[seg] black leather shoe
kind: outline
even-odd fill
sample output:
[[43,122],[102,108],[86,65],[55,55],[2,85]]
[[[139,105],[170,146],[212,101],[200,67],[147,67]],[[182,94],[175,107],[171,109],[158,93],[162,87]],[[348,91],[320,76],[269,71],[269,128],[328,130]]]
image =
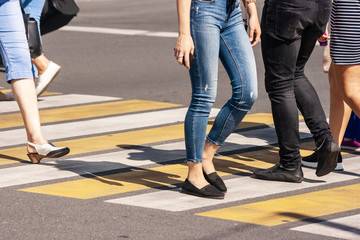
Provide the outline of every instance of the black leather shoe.
[[219,190],[225,193],[227,190],[227,188],[223,181],[217,173],[215,172],[208,174],[207,174],[203,171],[204,176],[207,182],[214,186]]
[[[314,153],[308,156],[304,157],[303,157],[301,162],[302,164],[302,166],[316,169],[318,164],[317,153],[318,152],[314,152]],[[339,152],[337,162],[337,164],[334,170],[335,171],[343,171],[344,169],[344,167],[342,161],[342,157],[341,152]]]
[[320,177],[328,174],[336,169],[338,157],[340,150],[339,146],[332,140],[326,139],[325,139],[319,147],[315,150],[317,158],[317,162],[318,162],[316,170],[316,175]]
[[225,194],[217,189],[217,188],[209,184],[204,187],[200,189],[199,189],[192,184],[188,179],[186,179],[182,187],[181,192],[184,193],[200,197],[218,199],[224,199]]
[[299,167],[292,169],[287,169],[283,167],[278,163],[272,167],[267,169],[258,169],[253,171],[254,176],[260,179],[276,181],[293,182],[299,183],[303,181],[303,173],[301,167]]

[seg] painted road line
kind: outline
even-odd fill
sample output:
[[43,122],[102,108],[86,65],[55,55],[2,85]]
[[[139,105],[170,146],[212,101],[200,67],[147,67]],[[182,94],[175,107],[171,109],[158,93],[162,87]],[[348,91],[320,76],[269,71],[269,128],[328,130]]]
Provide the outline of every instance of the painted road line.
[[141,36],[156,37],[171,38],[175,38],[179,37],[177,32],[158,32],[145,30],[123,29],[108,28],[94,27],[72,26],[66,26],[60,29],[61,31],[80,32],[92,33],[101,34],[125,35],[132,36]]
[[[183,139],[183,124],[166,127],[161,127],[153,129],[148,129],[116,134],[108,134],[100,136],[58,142],[54,142],[55,145],[60,146],[66,146],[70,147],[71,151],[69,155],[79,154],[116,149],[119,149],[119,146],[127,146],[136,144],[138,145],[181,139]],[[242,132],[242,135],[238,134],[232,134],[222,148],[223,151],[237,150],[257,146],[267,146],[265,145],[276,143],[276,136],[273,128]],[[21,161],[28,161],[26,156],[24,147],[17,147],[0,150],[0,165],[12,164]]]
[[[41,94],[41,97],[46,96],[60,95],[63,93],[57,92],[45,92]],[[5,93],[13,91],[10,89],[2,89],[4,90],[0,90],[0,92]]]
[[328,237],[332,237],[341,239],[354,240],[360,240],[360,214],[357,215],[340,218],[306,225],[290,229],[292,230],[304,232],[314,234],[322,235]]
[[335,172],[320,178],[316,177],[314,169],[303,168],[305,177],[305,181],[300,184],[292,183],[269,181],[265,181],[248,177],[239,177],[225,180],[228,190],[224,200],[204,199],[199,200],[197,197],[181,194],[178,189],[172,190],[161,190],[144,194],[140,194],[133,196],[114,199],[106,201],[107,202],[135,206],[157,209],[176,212],[195,209],[205,207],[245,200],[281,193],[325,185],[332,183],[356,179],[358,179],[358,174],[360,174],[360,167],[358,163],[360,159],[359,157],[345,159],[346,168],[347,172]]
[[105,196],[122,193],[151,188],[180,183],[187,173],[187,166],[184,164],[176,164],[165,166],[127,172],[102,176],[96,176],[96,177],[72,181],[29,188],[19,190],[21,191],[51,195],[82,199],[88,199]]
[[204,216],[248,223],[267,226],[274,226],[282,224],[306,219],[315,218],[336,213],[348,211],[360,208],[360,203],[359,199],[360,193],[360,184],[356,184],[346,186],[308,193],[287,197],[252,203],[233,207],[210,211],[198,214],[196,215]]
[[[24,191],[75,198],[86,199],[139,190],[145,189],[151,187],[165,186],[181,182],[181,180],[185,179],[187,174],[187,167],[183,164],[172,164],[172,165],[122,173],[106,175],[104,176],[59,183],[25,189],[23,189]],[[239,155],[235,155],[235,157],[220,157],[221,160],[216,159],[215,163],[218,168],[218,172],[221,176],[235,173],[233,169],[245,168],[242,166],[248,163],[246,162],[250,162],[249,166],[253,166],[256,161],[257,166],[266,167],[273,165],[262,162],[255,159],[246,157],[249,153],[245,153],[246,156],[239,157]],[[259,156],[263,155],[263,160],[268,154],[268,150],[261,150],[261,154],[253,152],[253,155]],[[154,185],[148,184],[148,181],[157,183]],[[163,181],[167,178],[171,179],[171,181]]]
[[254,113],[256,114],[251,114],[247,115],[239,125],[237,128],[238,129],[242,129],[246,128],[257,127],[266,125],[270,126],[273,125],[273,118],[271,113]]
[[[137,167],[149,164],[158,163],[185,158],[185,145],[184,141],[150,146],[141,146],[123,145],[122,147],[129,150],[115,152],[103,154],[98,154],[76,158],[72,158],[64,160],[59,159],[54,161],[46,161],[46,163],[35,165],[30,165],[0,169],[0,187],[4,187],[30,183],[41,181],[71,177],[81,175],[88,173],[102,172],[117,169],[125,168],[130,166]],[[233,142],[227,142],[220,148],[220,152],[239,150],[257,146],[265,146],[269,143],[275,143],[277,139],[273,129],[268,128],[260,132],[259,130],[252,130],[243,132],[243,135],[235,134],[232,138]],[[313,149],[313,145],[310,142],[302,145],[308,149]],[[14,161],[3,159],[0,164],[10,163],[14,163]],[[254,136],[258,137],[259,145],[254,145],[256,142]],[[251,145],[243,144],[250,140],[254,143]],[[216,156],[220,160],[224,158],[226,160],[227,156]],[[138,137],[143,137],[140,133]],[[248,134],[252,138],[247,138]],[[261,140],[266,138],[266,142]]]
[[[39,109],[50,108],[69,106],[76,105],[94,103],[92,104],[101,102],[121,100],[121,98],[110,97],[96,96],[92,95],[72,94],[66,94],[62,95],[50,96],[44,97],[40,97],[38,103]],[[19,110],[17,103],[14,101],[0,101],[0,114],[5,113],[18,112]]]
[[[102,103],[70,107],[60,108],[56,109],[44,110],[40,111],[40,118],[42,123],[53,123],[62,121],[77,120],[95,117],[103,117],[103,116],[138,112],[143,111],[164,109],[165,108],[170,108],[179,107],[182,105],[168,103],[148,101],[138,100],[130,100],[128,101],[122,101],[106,103]],[[20,113],[15,113],[13,114],[1,115],[0,129],[3,128],[7,128],[23,126],[23,121]]]
[[146,165],[179,159],[185,157],[185,151],[177,149],[179,147],[179,143],[170,143],[152,147],[146,147],[139,149],[132,149],[123,151],[99,154],[83,157],[72,158],[64,160],[59,159],[41,164],[34,165],[32,164],[21,166],[0,169],[0,188],[43,181],[72,177],[92,173],[101,172],[132,167],[141,167]]
[[[172,165],[122,173],[106,175],[103,176],[52,184],[24,189],[24,191],[75,198],[86,199],[116,194],[145,189],[152,187],[165,186],[181,182],[181,180],[185,179],[187,174],[187,167],[183,164],[172,164]],[[269,156],[270,154],[277,155],[270,149],[264,149],[264,150],[249,152],[242,154],[238,154],[226,157],[221,157],[215,161],[219,175],[223,176],[225,175],[234,174],[259,168],[266,168],[271,166],[277,161],[277,157],[271,158]],[[148,181],[157,183],[155,185],[149,185]],[[168,178],[172,181],[163,181]],[[259,158],[255,160],[254,155]],[[172,182],[176,180],[178,182]]]
[[[99,134],[110,132],[129,130],[168,124],[173,124],[182,121],[185,117],[187,109],[185,108],[174,109],[141,113],[95,119],[48,125],[42,127],[42,132],[47,139],[51,139],[53,141],[57,139],[86,136],[86,135]],[[19,144],[23,144],[26,137],[25,129],[16,129],[12,130],[0,131],[0,147],[4,147]]]
[[[120,149],[124,146],[126,147],[130,145],[141,145],[166,141],[182,139],[184,138],[183,124],[177,124],[179,125],[174,125],[162,127],[155,127],[150,129],[138,130],[127,132],[90,137],[56,142],[53,143],[57,146],[68,146],[71,150],[68,156],[77,154],[92,153],[100,151]],[[0,165],[8,164],[18,162],[27,159],[25,153],[25,147],[18,147],[16,148],[4,149],[0,150]]]

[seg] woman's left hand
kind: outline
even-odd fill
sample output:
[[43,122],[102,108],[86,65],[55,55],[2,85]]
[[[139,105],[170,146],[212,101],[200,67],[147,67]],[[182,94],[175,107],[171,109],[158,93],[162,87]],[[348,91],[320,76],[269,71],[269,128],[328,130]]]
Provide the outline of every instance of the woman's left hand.
[[253,47],[260,41],[261,30],[257,14],[252,14],[249,19],[249,37],[251,44],[252,48]]

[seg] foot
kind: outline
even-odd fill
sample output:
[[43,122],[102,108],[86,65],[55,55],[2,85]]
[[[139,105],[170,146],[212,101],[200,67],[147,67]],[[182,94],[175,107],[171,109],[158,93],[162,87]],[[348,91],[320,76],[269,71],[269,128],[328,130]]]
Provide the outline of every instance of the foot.
[[288,169],[281,166],[280,164],[277,164],[272,167],[267,169],[258,169],[253,171],[254,176],[257,178],[267,180],[277,181],[292,182],[301,183],[303,180],[303,173],[301,167],[301,166],[292,169]]
[[68,147],[57,147],[53,145],[53,144],[49,142],[45,144],[41,145],[36,144],[29,142],[28,141],[28,145],[37,151],[35,152],[29,152],[30,154],[34,154],[34,153],[50,158],[55,158],[63,156],[69,153],[70,151]]
[[205,180],[222,192],[226,192],[227,190],[227,188],[225,184],[218,174],[215,172],[208,174],[204,173]]
[[218,199],[224,199],[224,193],[220,191],[215,187],[209,184],[200,189],[196,187],[195,187],[187,178],[183,184],[181,191],[183,193],[192,195],[200,197]]
[[[314,152],[314,153],[306,157],[303,157],[301,162],[303,166],[316,169],[317,167],[318,162],[317,157],[317,152]],[[335,171],[342,171],[344,170],[342,158],[341,152],[339,152],[338,157],[337,164],[334,170]]]
[[340,150],[339,146],[332,140],[326,139],[325,139],[319,147],[315,150],[317,158],[317,162],[318,162],[316,170],[316,174],[318,177],[326,175],[333,171],[335,169],[337,165],[337,161]]
[[55,78],[60,71],[61,69],[61,67],[55,63],[51,61],[45,72],[40,75],[39,76],[38,83],[36,87],[36,92],[38,97],[39,96],[47,89],[50,84]]

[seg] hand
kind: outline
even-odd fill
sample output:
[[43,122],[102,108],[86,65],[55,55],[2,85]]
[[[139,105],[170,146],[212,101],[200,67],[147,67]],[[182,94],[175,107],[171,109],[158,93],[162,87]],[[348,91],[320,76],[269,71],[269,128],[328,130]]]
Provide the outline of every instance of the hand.
[[329,38],[327,32],[325,32],[322,36],[317,39],[319,41],[317,42],[323,43],[327,42]]
[[191,35],[185,35],[181,34],[178,38],[174,49],[174,55],[180,65],[183,65],[183,59],[185,63],[185,67],[187,68],[188,71],[190,68],[190,64],[189,55],[194,53],[194,44]]
[[259,22],[257,15],[253,16],[250,16],[249,21],[249,37],[251,45],[253,48],[260,40],[261,30]]

